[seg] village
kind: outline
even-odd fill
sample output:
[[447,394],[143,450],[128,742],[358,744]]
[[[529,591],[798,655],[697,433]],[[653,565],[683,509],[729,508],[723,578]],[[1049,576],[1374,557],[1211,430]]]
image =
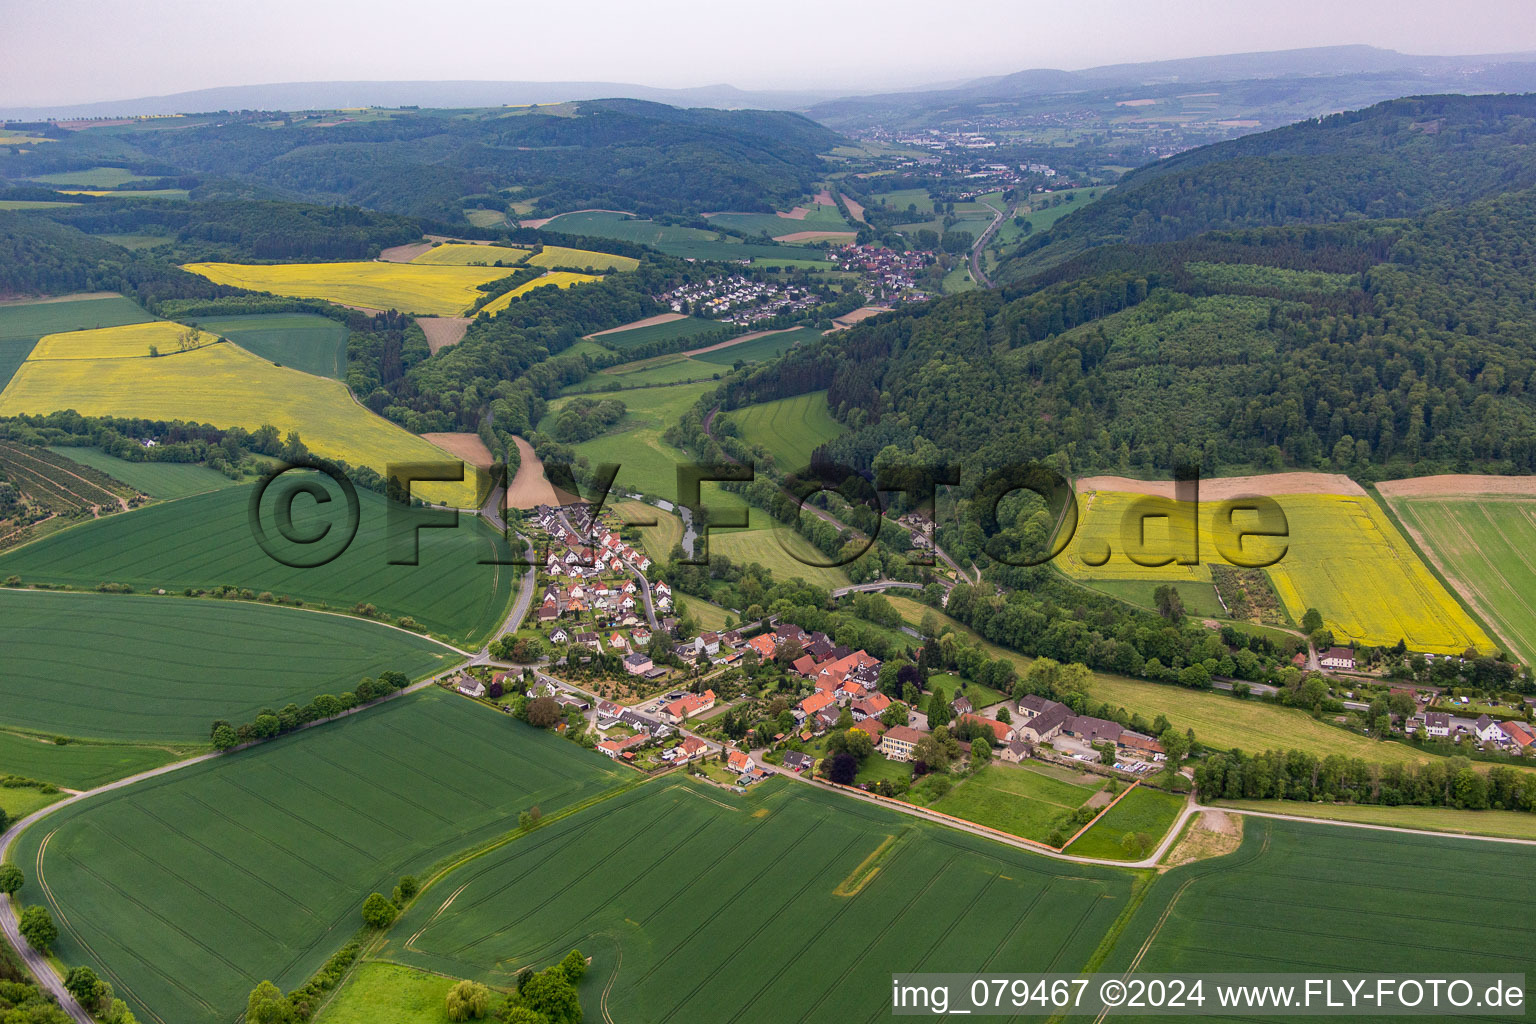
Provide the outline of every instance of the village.
[[666,305],[674,312],[714,319],[740,326],[747,326],[769,318],[801,312],[817,306],[824,300],[810,289],[796,285],[785,285],[754,279],[738,274],[710,278],[702,282],[686,284],[657,296],[656,300]]

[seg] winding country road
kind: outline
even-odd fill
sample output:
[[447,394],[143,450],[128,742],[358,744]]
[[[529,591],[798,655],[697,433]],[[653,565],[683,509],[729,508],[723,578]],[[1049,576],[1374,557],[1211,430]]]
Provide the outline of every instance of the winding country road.
[[981,256],[987,244],[1006,219],[1016,207],[1016,204],[999,211],[988,203],[983,203],[995,211],[994,219],[978,238],[971,248],[969,259],[972,279],[980,286],[987,289],[995,288],[995,284],[981,268]]

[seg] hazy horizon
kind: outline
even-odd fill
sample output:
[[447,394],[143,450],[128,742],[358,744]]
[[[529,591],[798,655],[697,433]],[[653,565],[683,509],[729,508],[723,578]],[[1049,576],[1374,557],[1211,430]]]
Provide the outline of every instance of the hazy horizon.
[[1341,45],[1368,45],[1426,57],[1536,51],[1536,19],[1522,0],[1495,0],[1477,5],[1478,17],[1425,0],[1366,0],[1350,5],[1303,0],[1284,5],[1173,0],[1153,10],[1026,10],[973,0],[958,0],[940,12],[911,0],[838,6],[790,0],[759,11],[729,10],[688,0],[659,0],[641,9],[604,0],[588,3],[579,22],[570,22],[563,9],[536,9],[468,0],[427,10],[398,0],[380,0],[360,15],[348,5],[280,0],[242,12],[234,26],[224,9],[174,0],[150,10],[89,0],[61,0],[8,13],[12,46],[0,74],[0,107],[46,107],[108,102],[216,88],[341,81],[614,82],[668,90],[727,85],[750,91],[869,91],[913,88],[1039,68],[1074,70],[1102,65]]

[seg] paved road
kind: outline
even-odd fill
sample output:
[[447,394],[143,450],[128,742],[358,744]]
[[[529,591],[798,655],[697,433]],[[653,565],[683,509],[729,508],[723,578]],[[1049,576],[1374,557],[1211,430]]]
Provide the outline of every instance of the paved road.
[[829,593],[833,597],[841,597],[851,593],[872,592],[877,592],[889,589],[908,589],[921,591],[925,586],[919,583],[900,581],[883,580],[834,589]]
[[[526,546],[524,557],[530,565],[525,567],[517,600],[507,618],[491,639],[496,639],[519,629],[530,608],[536,584],[537,569],[530,564],[534,561],[535,553],[532,541],[519,534],[518,538],[524,540]],[[506,534],[507,526],[502,516],[505,487],[499,486],[492,489],[479,513],[492,526],[500,533]],[[489,640],[486,647],[482,649],[482,655],[488,650]]]
[[981,256],[987,243],[996,232],[1008,215],[1012,207],[1001,210],[992,207],[996,212],[993,220],[974,243],[969,255],[972,279],[981,287],[991,289],[996,286],[981,268]]

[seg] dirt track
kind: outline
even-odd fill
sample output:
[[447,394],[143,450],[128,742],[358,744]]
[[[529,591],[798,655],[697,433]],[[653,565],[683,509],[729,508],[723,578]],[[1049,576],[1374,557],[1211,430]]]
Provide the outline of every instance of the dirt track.
[[[1236,497],[1296,494],[1318,494],[1364,496],[1366,491],[1348,477],[1336,474],[1296,472],[1261,475],[1202,479],[1200,483],[1200,497],[1204,500],[1223,500]],[[1174,484],[1171,480],[1145,481],[1113,476],[1083,477],[1075,482],[1075,489],[1079,494],[1091,491],[1113,491],[1171,498],[1175,497]]]
[[494,461],[491,453],[477,434],[467,433],[423,433],[421,437],[472,466],[488,470]]
[[587,339],[597,338],[602,336],[685,319],[686,315],[679,313],[666,313],[639,320],[613,328],[607,329],[584,336]]
[[471,321],[470,317],[417,317],[416,321],[426,335],[430,353],[435,354],[444,348],[456,345],[463,337]]
[[856,221],[861,223],[865,223],[864,207],[845,194],[842,194],[842,199],[852,218]]
[[1495,494],[1536,496],[1536,476],[1448,475],[1426,477],[1377,483],[1377,490],[1386,497],[1448,497]]

